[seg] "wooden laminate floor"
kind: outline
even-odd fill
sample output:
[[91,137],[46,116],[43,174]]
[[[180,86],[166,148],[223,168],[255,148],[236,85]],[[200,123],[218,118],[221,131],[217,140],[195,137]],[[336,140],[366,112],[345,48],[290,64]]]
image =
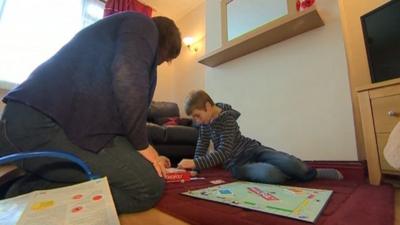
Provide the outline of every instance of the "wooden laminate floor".
[[121,215],[120,218],[119,216],[121,225],[148,225],[146,224],[153,225],[188,225],[188,223],[186,223],[169,215],[162,212],[157,209],[154,208],[147,211],[139,213]]

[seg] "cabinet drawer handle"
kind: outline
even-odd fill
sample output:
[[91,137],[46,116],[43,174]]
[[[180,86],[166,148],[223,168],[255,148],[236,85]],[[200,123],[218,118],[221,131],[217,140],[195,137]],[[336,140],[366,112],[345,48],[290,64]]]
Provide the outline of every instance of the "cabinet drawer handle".
[[389,111],[387,114],[388,116],[393,117],[397,117],[398,115],[398,113],[394,111]]

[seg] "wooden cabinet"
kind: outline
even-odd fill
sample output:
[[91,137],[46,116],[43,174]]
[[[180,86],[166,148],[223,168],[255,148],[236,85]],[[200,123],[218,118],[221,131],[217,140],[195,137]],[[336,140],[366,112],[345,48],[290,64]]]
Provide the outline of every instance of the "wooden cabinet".
[[357,89],[358,94],[361,117],[363,132],[365,148],[367,160],[370,184],[379,185],[384,174],[400,175],[400,171],[393,168],[387,163],[383,155],[383,151],[390,133],[394,127],[400,120],[400,78],[392,80],[373,84]]

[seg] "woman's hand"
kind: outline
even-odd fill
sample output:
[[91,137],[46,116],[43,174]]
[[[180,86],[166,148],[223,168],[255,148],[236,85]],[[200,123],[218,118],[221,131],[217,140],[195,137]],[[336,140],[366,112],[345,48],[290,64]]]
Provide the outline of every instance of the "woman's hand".
[[165,177],[166,173],[166,169],[164,164],[158,162],[159,157],[158,153],[150,144],[146,149],[140,150],[138,152],[151,163],[156,171],[160,177]]
[[178,168],[183,169],[194,169],[195,167],[195,165],[194,160],[190,159],[182,159],[181,162],[178,163]]
[[157,160],[159,164],[163,165],[165,168],[169,168],[171,167],[171,163],[169,159],[170,158],[168,158],[164,156],[159,156]]

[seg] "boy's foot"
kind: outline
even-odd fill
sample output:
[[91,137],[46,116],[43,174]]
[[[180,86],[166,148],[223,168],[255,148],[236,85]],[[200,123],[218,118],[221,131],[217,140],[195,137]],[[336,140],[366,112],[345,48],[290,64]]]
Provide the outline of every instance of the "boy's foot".
[[343,175],[342,174],[339,170],[331,168],[318,168],[317,171],[317,175],[316,177],[320,179],[328,179],[337,180],[341,180],[343,179]]

